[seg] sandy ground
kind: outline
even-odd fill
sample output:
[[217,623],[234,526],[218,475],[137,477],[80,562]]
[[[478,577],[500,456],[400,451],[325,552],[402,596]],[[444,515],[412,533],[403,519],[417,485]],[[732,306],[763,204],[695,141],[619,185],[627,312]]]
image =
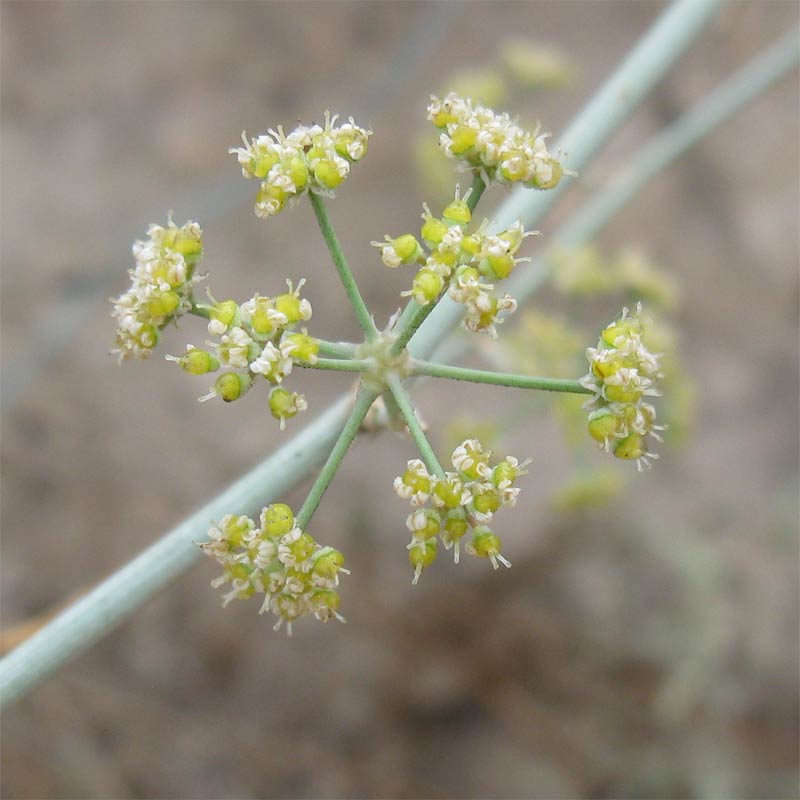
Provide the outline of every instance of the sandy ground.
[[[209,563],[200,564],[128,623],[5,713],[2,790],[5,797],[788,797],[797,793],[797,548],[798,410],[797,331],[798,96],[796,77],[785,80],[658,178],[601,236],[605,246],[638,241],[677,278],[684,292],[679,321],[685,360],[699,389],[695,427],[683,449],[671,450],[612,507],[566,518],[549,510],[548,499],[568,473],[568,460],[549,413],[536,413],[503,435],[536,459],[526,491],[505,532],[513,570],[491,575],[485,564],[439,565],[412,591],[405,561],[404,507],[391,493],[391,479],[413,453],[411,444],[388,432],[360,440],[325,499],[312,528],[318,537],[345,550],[354,572],[342,589],[347,626],[301,624],[293,640],[274,633],[251,602],[220,609]],[[264,223],[249,210],[251,190],[226,152],[241,134],[335,110],[357,113],[376,131],[371,147],[331,209],[369,305],[387,318],[409,276],[384,271],[368,241],[415,226],[423,195],[411,164],[428,94],[457,69],[489,60],[512,33],[559,46],[577,62],[580,78],[572,88],[524,98],[520,110],[558,133],[662,8],[645,2],[479,3],[449,7],[420,3],[6,3],[2,5],[3,623],[7,638],[122,564],[284,440],[255,394],[233,407],[194,402],[205,386],[158,358],[120,368],[106,354],[113,334],[105,298],[124,289],[131,240],[170,210],[203,223],[211,285],[228,297],[274,292],[284,276],[308,277],[316,331],[332,340],[357,333],[306,206]],[[798,20],[794,3],[731,4],[543,224],[545,233],[653,132]],[[482,389],[454,394],[430,383],[419,398],[437,442],[452,415],[513,406]],[[312,375],[299,378],[316,414],[350,384],[345,376]],[[204,336],[200,323],[173,337],[164,353]],[[586,465],[604,461],[586,442]],[[286,499],[299,505],[307,482]]]

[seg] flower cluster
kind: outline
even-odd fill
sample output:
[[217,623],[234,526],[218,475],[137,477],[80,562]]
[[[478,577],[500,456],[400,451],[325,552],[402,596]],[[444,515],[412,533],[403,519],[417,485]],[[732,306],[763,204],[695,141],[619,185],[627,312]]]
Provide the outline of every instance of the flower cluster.
[[408,460],[406,472],[394,480],[394,489],[401,498],[409,501],[414,508],[405,522],[412,536],[408,546],[410,563],[414,570],[413,584],[417,583],[421,574],[437,557],[437,535],[447,549],[453,548],[455,563],[459,561],[461,539],[472,528],[472,539],[465,549],[471,555],[489,559],[496,570],[500,564],[510,567],[510,563],[500,553],[501,541],[486,524],[502,506],[515,506],[520,489],[514,486],[516,479],[525,473],[530,460],[521,463],[511,455],[492,466],[490,462],[492,452],[485,449],[477,439],[467,439],[454,450],[452,457],[453,472],[444,472],[442,476],[431,475],[421,460]]
[[588,431],[603,449],[621,459],[635,460],[640,470],[658,455],[649,452],[645,438],[648,434],[660,442],[659,430],[663,427],[655,424],[656,413],[654,407],[645,401],[644,397],[660,395],[657,386],[662,376],[659,356],[650,352],[643,343],[644,324],[641,318],[641,303],[633,316],[625,307],[621,316],[603,330],[597,347],[585,350],[590,368],[589,373],[580,380],[581,385],[591,390],[594,396],[584,407],[589,410]]
[[317,124],[309,126],[301,125],[287,135],[281,127],[257,136],[249,141],[243,131],[244,147],[232,148],[228,152],[237,155],[244,177],[258,179],[262,182],[255,201],[255,214],[260,217],[272,216],[296,202],[306,190],[329,196],[348,176],[351,163],[358,161],[365,155],[371,130],[359,127],[353,119],[336,127],[337,116],[331,117],[326,112],[324,128]]
[[516,257],[524,239],[536,232],[525,232],[519,220],[497,234],[488,234],[486,220],[474,233],[468,234],[466,229],[472,217],[468,202],[470,192],[460,198],[460,188],[456,187],[455,198],[444,210],[441,217],[434,217],[425,204],[420,234],[425,249],[413,234],[407,233],[394,238],[386,236],[384,242],[372,242],[373,246],[380,247],[383,263],[392,268],[411,263],[421,264],[409,291],[402,294],[413,297],[422,307],[437,301],[446,287],[450,298],[466,307],[464,325],[469,331],[486,333],[495,338],[501,312],[512,313],[516,308],[516,301],[508,294],[498,296],[494,294],[495,283],[509,276],[519,262],[530,260]]
[[132,248],[136,264],[130,271],[131,286],[125,293],[111,300],[113,306],[112,315],[116,320],[117,327],[115,347],[111,352],[117,353],[120,362],[130,358],[146,359],[158,342],[161,330],[168,323],[191,309],[191,294],[194,283],[200,279],[195,273],[195,267],[202,254],[202,232],[198,223],[190,221],[179,229],[170,218],[166,227],[153,224],[148,228],[146,241],[137,241]]
[[344,622],[338,611],[340,600],[337,590],[339,572],[350,574],[343,566],[345,558],[337,549],[320,546],[311,535],[296,526],[294,514],[289,506],[279,503],[263,508],[258,525],[246,516],[228,515],[210,528],[207,541],[200,547],[223,567],[223,573],[211,583],[215,587],[231,584],[223,597],[223,606],[235,599],[247,599],[258,593],[264,593],[265,597],[259,613],[270,611],[277,617],[276,630],[286,621],[287,631],[291,636],[293,620],[312,614],[324,622],[333,617]]
[[451,92],[443,100],[433,95],[428,109],[428,119],[441,130],[440,147],[448,157],[461,161],[465,169],[480,170],[488,183],[522,184],[530,188],[543,189],[555,188],[565,173],[561,160],[549,152],[545,141],[548,135],[540,133],[538,128],[532,132],[524,130],[505,113],[500,114]]
[[301,279],[296,288],[287,279],[288,291],[273,297],[257,295],[239,306],[234,300],[217,301],[209,294],[211,304],[197,307],[209,315],[208,330],[217,340],[206,341],[209,350],[201,350],[189,344],[183,357],[165,356],[191,374],[199,375],[217,371],[221,365],[232,369],[219,376],[208,394],[198,399],[205,401],[217,396],[228,402],[238,399],[248,391],[260,375],[273,386],[269,399],[270,413],[284,426],[286,420],[308,407],[302,394],[290,392],[281,385],[284,378],[289,375],[295,362],[316,364],[319,344],[303,327],[299,332],[294,330],[298,323],[311,319],[312,309],[308,300],[299,296],[305,281]]

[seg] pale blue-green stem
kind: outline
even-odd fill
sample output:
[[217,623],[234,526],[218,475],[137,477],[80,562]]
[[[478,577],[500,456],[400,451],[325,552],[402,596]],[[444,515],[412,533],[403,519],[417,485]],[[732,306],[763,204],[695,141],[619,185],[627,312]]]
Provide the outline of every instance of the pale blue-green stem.
[[[320,462],[333,444],[352,404],[351,395],[341,399],[293,439],[187,519],[48,623],[0,662],[0,703],[6,704],[27,692],[68,660],[82,652],[190,567],[200,554],[195,542],[203,539],[209,519],[233,512],[254,514],[260,506],[276,500]],[[620,125],[704,28],[719,3],[693,0],[680,0],[667,9],[568,130],[587,133],[585,144],[576,139],[570,148],[570,167],[584,166],[612,130]],[[529,225],[539,219],[546,207],[541,205],[547,193],[517,191],[498,210],[499,225],[508,224],[521,215]],[[443,305],[444,314],[430,317],[415,337],[415,352],[421,359],[432,353],[459,319]]]

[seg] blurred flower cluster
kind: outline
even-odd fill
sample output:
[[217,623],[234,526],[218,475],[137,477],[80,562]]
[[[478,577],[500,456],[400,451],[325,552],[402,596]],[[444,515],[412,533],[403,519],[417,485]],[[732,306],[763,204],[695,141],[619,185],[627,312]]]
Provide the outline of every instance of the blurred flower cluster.
[[641,304],[632,316],[626,307],[621,316],[603,330],[597,347],[586,349],[590,370],[580,383],[593,392],[593,397],[585,407],[589,410],[588,431],[606,452],[612,452],[616,457],[627,460],[635,460],[639,469],[658,456],[650,452],[645,438],[649,435],[660,441],[657,431],[664,428],[655,424],[656,409],[644,398],[660,394],[657,386],[662,375],[659,357],[649,351],[643,342],[644,323],[641,317]]
[[[547,256],[555,292],[548,303],[554,310],[526,310],[498,343],[499,347],[480,350],[491,363],[502,369],[512,368],[527,374],[567,378],[585,370],[585,341],[590,336],[581,320],[593,316],[588,301],[600,304],[645,298],[648,324],[642,327],[641,342],[648,350],[659,355],[659,388],[665,393],[659,404],[659,421],[669,429],[669,443],[674,447],[684,440],[692,424],[695,387],[680,360],[677,334],[666,318],[679,302],[679,292],[673,279],[639,248],[629,246],[607,253],[593,244],[575,248],[560,248]],[[562,486],[553,492],[552,503],[556,510],[569,513],[610,503],[625,489],[626,477],[610,465],[591,466],[579,460]],[[581,460],[585,446],[587,422],[584,398],[578,395],[562,394],[549,400],[546,407],[552,413],[568,449]],[[525,393],[520,416],[544,405],[540,395]],[[456,419],[452,423],[462,429],[474,421]],[[494,439],[502,441],[502,430],[497,430]]]
[[[517,38],[502,43],[492,58],[483,64],[472,62],[469,67],[453,71],[444,78],[440,87],[442,96],[452,92],[459,96],[471,98],[472,102],[494,107],[519,103],[544,91],[566,88],[575,81],[577,69],[573,61],[564,53],[548,45]],[[414,147],[416,169],[420,180],[428,193],[441,196],[450,189],[451,175],[448,159],[444,158],[438,142],[425,135],[420,135]]]

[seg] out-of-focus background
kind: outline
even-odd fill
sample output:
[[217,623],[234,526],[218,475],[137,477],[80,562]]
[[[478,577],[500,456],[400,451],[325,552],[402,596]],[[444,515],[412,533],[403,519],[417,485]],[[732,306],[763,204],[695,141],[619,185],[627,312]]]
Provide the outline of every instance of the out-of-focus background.
[[[8,798],[447,797],[790,797],[798,791],[798,399],[797,334],[798,92],[792,75],[661,175],[608,227],[590,253],[564,254],[561,284],[541,292],[503,328],[497,348],[470,363],[562,364],[596,339],[597,331],[640,291],[673,328],[678,369],[664,406],[673,425],[659,463],[644,475],[596,450],[564,404],[507,390],[427,383],[417,395],[437,447],[444,453],[460,433],[480,427],[499,452],[534,458],[518,507],[496,519],[512,569],[496,573],[471,558],[455,568],[445,553],[412,589],[406,558],[405,508],[390,488],[414,447],[391,432],[359,440],[312,522],[315,537],[345,550],[352,572],[341,587],[347,626],[302,621],[291,639],[273,632],[254,601],[223,608],[209,584],[217,569],[205,560],[127,623],[4,715],[2,792]],[[160,356],[206,337],[202,321],[188,319],[149,362],[122,365],[106,354],[114,335],[106,297],[125,290],[131,243],[152,221],[199,219],[205,231],[205,267],[218,297],[277,292],[285,276],[308,278],[315,334],[351,340],[358,334],[307,205],[264,222],[252,214],[253,189],[226,151],[241,135],[338,110],[374,127],[370,149],[331,205],[332,216],[371,309],[388,318],[411,279],[401,269],[388,274],[369,241],[416,228],[423,199],[438,208],[453,186],[424,115],[428,95],[457,83],[558,134],[660,12],[662,3],[5,3],[2,7],[3,648],[11,647],[59,607],[132,557],[305,424],[351,384],[347,375],[299,374],[312,407],[280,434],[260,391],[233,405],[195,403],[207,382],[183,374]],[[546,235],[648,137],[798,21],[796,3],[741,2],[729,5],[540,227]],[[492,190],[480,207],[488,216],[504,192]],[[588,291],[604,267],[619,279]],[[299,506],[308,481],[285,499]]]

